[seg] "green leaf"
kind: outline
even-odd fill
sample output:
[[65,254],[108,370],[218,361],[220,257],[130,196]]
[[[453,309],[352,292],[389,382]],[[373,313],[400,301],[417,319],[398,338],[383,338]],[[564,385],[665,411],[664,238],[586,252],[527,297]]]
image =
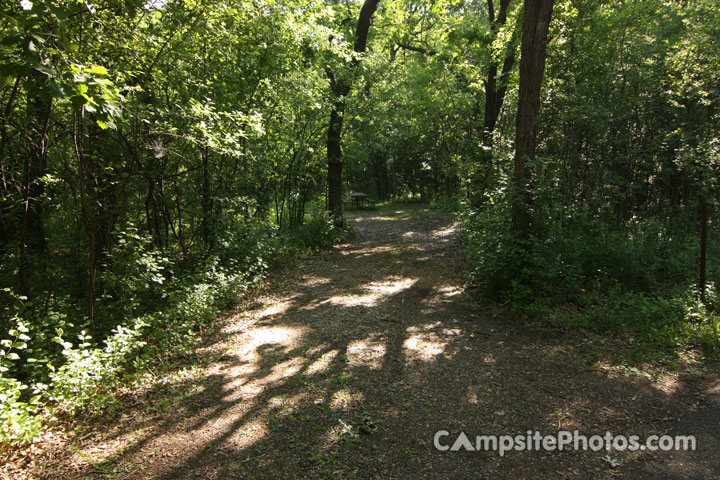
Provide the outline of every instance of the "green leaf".
[[73,107],[74,108],[78,109],[84,106],[87,102],[86,98],[80,95],[76,95],[72,97],[70,99]]
[[49,76],[51,76],[55,74],[55,70],[50,67],[45,65],[39,64],[35,64],[37,65],[33,65],[33,69],[34,69]]
[[4,36],[0,42],[0,44],[7,46],[9,46],[13,44],[16,44],[21,43],[24,37],[22,35],[18,34],[12,34],[10,35]]
[[106,68],[102,66],[96,65],[86,69],[85,71],[93,75],[100,75],[104,76],[108,74],[108,72]]

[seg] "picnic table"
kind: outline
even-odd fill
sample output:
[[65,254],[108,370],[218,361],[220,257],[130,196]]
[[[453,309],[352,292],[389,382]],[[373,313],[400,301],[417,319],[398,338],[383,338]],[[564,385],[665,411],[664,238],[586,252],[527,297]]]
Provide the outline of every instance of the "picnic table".
[[363,203],[366,202],[370,205],[374,206],[376,202],[372,199],[370,199],[368,195],[362,192],[349,192],[348,196],[349,194],[351,201],[351,206],[355,207],[359,207],[363,206]]

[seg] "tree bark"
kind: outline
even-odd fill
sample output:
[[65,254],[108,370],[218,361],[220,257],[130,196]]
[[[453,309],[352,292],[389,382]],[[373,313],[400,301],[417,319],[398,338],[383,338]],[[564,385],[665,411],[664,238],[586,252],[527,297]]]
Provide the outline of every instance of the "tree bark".
[[[492,145],[492,136],[496,126],[500,111],[502,107],[507,89],[506,84],[502,84],[498,89],[497,81],[498,77],[498,65],[491,62],[488,72],[487,80],[485,82],[485,104],[483,126],[483,143],[486,145]],[[507,13],[511,0],[501,0],[500,7],[497,18],[494,18],[494,11],[493,0],[488,0],[489,19],[494,34],[496,35],[502,26],[506,25]],[[501,71],[500,78],[505,79],[514,66],[515,58],[514,33],[510,48],[507,50]]]
[[23,181],[23,208],[20,232],[20,281],[25,295],[29,297],[30,293],[28,281],[28,264],[27,255],[28,251],[38,254],[44,253],[47,247],[42,220],[41,198],[44,193],[44,186],[42,179],[46,172],[47,162],[48,134],[50,115],[52,107],[51,101],[42,98],[42,89],[47,81],[47,76],[33,69],[30,74],[31,83],[27,93],[27,107],[28,125]]
[[[331,88],[334,98],[330,115],[326,145],[328,162],[327,180],[328,186],[328,209],[335,221],[339,222],[342,217],[342,152],[341,141],[346,98],[350,91],[352,85],[346,80],[328,70]],[[365,52],[367,44],[367,39],[373,16],[381,0],[365,0],[360,12],[355,32],[354,50],[358,55]],[[353,60],[351,66],[354,71],[361,61],[359,56]]]
[[332,217],[338,220],[342,217],[342,156],[341,137],[343,125],[343,117],[345,106],[345,97],[350,89],[344,85],[337,85],[334,78],[331,75],[331,85],[336,99],[333,104],[331,112],[328,130],[327,141],[328,173],[327,181],[328,185],[328,208]]
[[517,196],[512,206],[512,227],[524,238],[530,233],[531,219],[529,210],[530,200],[529,173],[527,167],[528,160],[534,160],[535,154],[541,88],[546,56],[547,38],[554,0],[525,0],[521,51],[519,96],[517,113],[513,181]]
[[706,279],[707,240],[707,226],[708,222],[707,203],[703,197],[701,200],[701,232],[700,243],[701,247],[700,254],[700,271],[699,288],[702,301],[705,301]]

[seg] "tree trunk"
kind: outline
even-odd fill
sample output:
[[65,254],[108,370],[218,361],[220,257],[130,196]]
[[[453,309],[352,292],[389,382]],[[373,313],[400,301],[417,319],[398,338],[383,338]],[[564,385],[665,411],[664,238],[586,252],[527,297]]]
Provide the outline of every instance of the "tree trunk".
[[342,159],[341,136],[343,124],[343,116],[345,103],[344,98],[334,102],[329,123],[327,143],[328,171],[328,193],[329,211],[334,218],[338,219],[342,217]]
[[707,226],[708,222],[707,203],[703,197],[701,200],[701,232],[700,243],[701,247],[700,254],[700,271],[699,288],[702,301],[705,301],[706,279],[707,240]]
[[512,206],[512,227],[525,239],[530,232],[531,220],[529,209],[530,198],[529,175],[526,162],[535,158],[536,141],[542,79],[545,66],[547,37],[554,0],[525,0],[521,50],[519,96],[516,123],[516,131],[513,181],[517,196]]
[[52,103],[42,98],[41,91],[47,81],[47,76],[33,69],[30,74],[31,83],[27,93],[27,109],[28,123],[23,185],[23,208],[20,232],[20,281],[25,295],[30,296],[28,280],[28,266],[27,255],[28,251],[38,254],[44,253],[47,248],[42,221],[42,210],[40,202],[44,191],[42,179],[46,172],[49,122]]
[[[485,83],[485,103],[483,127],[483,143],[488,146],[492,145],[492,138],[503,103],[507,89],[505,82],[498,88],[497,84],[498,72],[498,65],[491,63]],[[489,19],[495,36],[502,26],[506,25],[507,13],[511,0],[501,0],[500,9],[497,18],[494,18],[494,9],[492,0],[488,0]],[[515,48],[514,43],[515,35],[513,34],[510,47],[508,48],[502,68],[500,78],[505,79],[512,69],[515,62]]]
[[[342,218],[342,154],[341,141],[346,97],[350,93],[351,85],[342,78],[336,78],[333,72],[327,70],[334,99],[330,116],[326,147],[327,145],[328,170],[327,174],[328,190],[328,210],[337,223]],[[375,12],[381,0],[365,0],[360,12],[355,33],[354,51],[358,54],[362,54],[366,50],[368,33]],[[353,61],[351,66],[354,71],[361,61],[357,56]]]

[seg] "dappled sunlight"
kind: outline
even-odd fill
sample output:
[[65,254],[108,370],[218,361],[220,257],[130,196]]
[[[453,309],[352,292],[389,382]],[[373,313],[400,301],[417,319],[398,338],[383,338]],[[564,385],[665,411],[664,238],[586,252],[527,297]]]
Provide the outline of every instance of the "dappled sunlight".
[[268,427],[264,421],[258,419],[246,423],[232,430],[225,443],[230,447],[236,450],[245,450],[253,446],[264,439],[269,435],[270,431]]
[[666,374],[668,373],[659,375],[657,379],[653,382],[653,386],[657,389],[668,395],[671,395],[677,392],[680,388],[681,384],[676,374]]
[[470,404],[481,404],[487,401],[483,398],[483,394],[487,387],[483,385],[470,385],[466,387],[466,401]]
[[[228,368],[224,368],[221,364],[213,371],[218,373],[222,372],[233,377],[234,381],[229,384],[232,385],[237,382],[244,383],[244,380],[259,371],[260,367],[254,362],[244,362],[238,365],[234,365]],[[238,356],[237,359],[244,360],[242,356]]]
[[305,363],[304,359],[300,357],[295,357],[275,364],[271,369],[269,374],[248,384],[249,386],[256,384],[266,386],[270,386],[294,376],[296,374],[301,370]]
[[441,321],[436,321],[421,325],[411,326],[406,329],[408,335],[403,344],[404,353],[405,357],[408,362],[417,361],[432,361],[441,356],[445,358],[450,358],[455,354],[447,351],[448,345],[463,333],[460,328],[446,328]]
[[[356,306],[376,306],[380,301],[389,296],[394,295],[413,286],[419,280],[415,278],[410,278],[396,277],[396,279],[377,282],[371,282],[363,288],[371,293],[363,294],[354,294],[336,295],[329,298],[316,304],[316,306],[326,304],[349,307]],[[311,303],[310,308],[315,308]]]
[[456,226],[451,226],[449,227],[434,231],[431,235],[433,238],[440,239],[445,239],[454,237],[456,234]]
[[234,354],[246,361],[256,361],[262,359],[262,353],[257,352],[260,348],[266,345],[274,345],[280,348],[286,353],[300,345],[303,337],[310,329],[306,327],[257,327],[243,332],[247,339],[243,342],[241,347],[236,350]]
[[383,360],[387,350],[386,343],[381,334],[374,333],[361,340],[355,340],[349,343],[347,349],[347,362],[350,367],[367,367],[373,369],[377,369],[381,368],[383,364]]
[[304,373],[309,376],[314,375],[321,372],[326,370],[332,365],[333,361],[339,353],[337,349],[335,349],[327,352],[322,355],[318,359],[308,366]]
[[267,402],[268,407],[276,410],[284,415],[290,414],[297,410],[303,403],[309,401],[310,394],[307,392],[302,391],[293,395],[281,395],[270,398]]
[[716,380],[705,392],[709,395],[720,395],[720,380]]
[[354,217],[353,221],[357,223],[361,223],[381,221],[397,221],[399,216],[403,216],[406,212],[402,210],[396,210],[393,216],[387,215],[377,214],[358,216]]
[[403,344],[404,353],[407,361],[410,362],[419,360],[422,361],[432,361],[443,354],[449,342],[446,338],[442,337],[436,333],[428,332],[414,334],[408,337]]
[[407,333],[413,334],[432,331],[435,330],[435,333],[441,334],[445,336],[450,337],[457,336],[462,334],[462,330],[459,328],[448,328],[444,326],[443,322],[439,321],[435,321],[427,324],[416,326],[411,326],[407,328]]
[[365,288],[371,291],[376,292],[381,295],[386,296],[394,294],[412,287],[418,280],[418,278],[409,278],[397,277],[394,279],[378,282],[372,282],[367,286]]
[[330,407],[334,410],[344,410],[361,403],[365,396],[360,392],[353,392],[347,389],[340,389],[332,395],[330,402]]
[[[185,369],[163,385],[158,396],[150,396],[138,420],[126,420],[126,427],[85,450],[97,467],[106,463],[121,468],[150,465],[154,476],[136,469],[128,478],[319,478],[324,473],[342,477],[362,476],[387,459],[389,463],[415,462],[396,476],[405,479],[450,457],[425,455],[423,445],[432,445],[432,433],[438,429],[522,433],[531,427],[550,432],[562,429],[589,432],[630,427],[641,411],[652,412],[655,424],[640,431],[657,433],[679,414],[668,410],[672,398],[684,396],[687,385],[681,375],[578,356],[578,345],[496,318],[466,295],[460,264],[463,256],[450,252],[455,229],[444,223],[418,225],[401,219],[402,227],[386,222],[365,225],[356,230],[361,240],[303,263],[302,270],[280,279],[277,292],[266,292],[244,311],[228,317],[221,341],[197,349],[211,364],[196,371]],[[494,473],[508,457],[476,456]],[[441,464],[450,470],[464,464],[463,479],[474,469],[456,455],[454,463]],[[556,462],[558,471],[568,471],[567,455]],[[707,384],[708,393],[720,394],[720,383]],[[88,461],[76,455],[75,463]]]
[[445,297],[454,297],[463,293],[465,289],[461,286],[455,285],[449,285],[445,284],[447,285],[442,285],[435,287],[435,291],[439,294]]
[[258,312],[253,315],[257,319],[262,319],[286,313],[288,309],[292,304],[290,300],[284,300],[272,304]]
[[304,280],[297,285],[307,287],[313,287],[330,284],[332,281],[332,279],[327,277],[311,276],[306,276]]
[[374,246],[371,248],[364,248],[348,249],[340,252],[340,254],[344,256],[348,256],[365,257],[380,253],[390,252],[394,251],[392,246]]
[[233,315],[230,321],[222,328],[222,332],[226,334],[234,334],[246,330],[250,319],[261,320],[268,320],[274,318],[275,316],[284,314],[293,306],[295,295],[285,297],[281,300],[273,299],[267,299],[256,309]]

